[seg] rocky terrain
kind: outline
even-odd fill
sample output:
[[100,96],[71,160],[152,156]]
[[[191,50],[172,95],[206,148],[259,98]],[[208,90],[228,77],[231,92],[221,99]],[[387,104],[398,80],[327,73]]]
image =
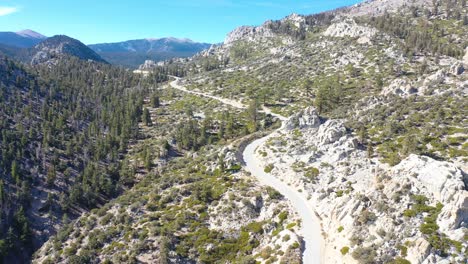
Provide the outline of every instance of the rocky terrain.
[[313,16],[292,15],[278,21],[268,21],[257,27],[241,27],[228,34],[224,44],[212,47],[186,62],[175,62],[188,66],[189,75],[184,84],[193,91],[247,103],[256,100],[285,116],[292,116],[285,129],[272,135],[267,143],[257,150],[257,158],[263,160],[263,169],[298,190],[308,200],[320,217],[326,246],[323,261],[327,263],[460,263],[466,262],[467,206],[466,167],[468,151],[467,144],[467,54],[466,1],[388,1],[369,1],[353,6]]
[[[65,263],[77,261],[124,263],[132,262],[149,263],[188,263],[220,261],[243,261],[249,263],[255,260],[274,262],[301,263],[301,238],[297,233],[301,223],[288,202],[278,191],[260,185],[244,172],[240,171],[240,166],[234,154],[238,147],[236,141],[226,146],[207,146],[196,152],[167,153],[158,142],[165,141],[174,142],[173,125],[191,121],[182,109],[190,105],[194,112],[194,116],[206,122],[209,116],[216,119],[215,113],[227,109],[232,115],[239,111],[213,99],[205,99],[183,92],[175,93],[166,87],[159,92],[161,103],[157,108],[148,106],[153,120],[157,120],[157,127],[141,124],[140,129],[145,136],[133,145],[125,162],[133,166],[138,184],[123,195],[99,209],[83,215],[75,222],[67,225],[35,254],[34,263]],[[146,168],[147,161],[141,153],[161,153],[151,158],[151,166]]]
[[[277,21],[268,21],[259,26],[241,27],[228,34],[225,41],[186,59],[167,60],[159,63],[147,61],[135,72],[96,63],[98,54],[80,49],[67,55],[60,40],[34,53],[42,64],[25,66],[26,70],[5,60],[0,69],[8,73],[2,75],[1,104],[21,106],[19,113],[9,107],[0,110],[6,118],[0,122],[5,131],[0,146],[3,157],[13,157],[0,164],[1,171],[7,171],[5,190],[15,209],[10,225],[21,235],[15,237],[8,229],[2,230],[1,242],[16,239],[19,250],[27,247],[30,220],[38,210],[47,223],[48,239],[32,257],[34,263],[308,263],[311,257],[319,255],[321,263],[467,263],[468,211],[467,164],[468,160],[468,102],[468,15],[466,1],[439,0],[431,1],[373,0],[349,7],[313,15],[292,15]],[[30,186],[41,192],[41,199],[30,207],[23,195]],[[32,112],[27,106],[28,94],[37,99]],[[36,167],[30,164],[39,164],[39,179],[30,179]],[[13,259],[15,252],[0,250],[7,260]],[[67,139],[63,145],[53,141],[56,136]],[[65,173],[63,164],[72,164],[74,169]],[[39,122],[34,120],[47,120],[47,124],[33,129]],[[83,115],[88,122],[80,123],[75,115]],[[40,153],[40,144],[53,145]],[[80,65],[84,70],[76,73],[72,65]],[[74,149],[79,154],[77,159],[69,158]],[[37,133],[41,140],[32,140]]]
[[349,133],[344,125],[343,121],[322,119],[313,107],[291,117],[285,129],[274,134],[268,142],[257,150],[258,157],[263,160],[264,167],[272,166],[271,173],[280,179],[300,190],[310,202],[320,217],[327,247],[324,257],[324,263],[382,262],[386,263],[397,258],[403,258],[413,263],[461,263],[467,258],[462,248],[466,248],[466,227],[468,192],[465,185],[466,175],[463,168],[454,163],[437,161],[431,158],[412,154],[394,167],[384,164],[361,148],[357,137]]

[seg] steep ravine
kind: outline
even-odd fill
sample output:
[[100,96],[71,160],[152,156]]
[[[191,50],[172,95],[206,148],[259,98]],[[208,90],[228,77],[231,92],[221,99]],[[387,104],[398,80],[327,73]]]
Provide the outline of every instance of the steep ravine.
[[[265,172],[255,152],[263,144],[271,137],[272,134],[256,140],[247,145],[243,153],[243,158],[246,165],[244,168],[257,178],[259,182],[277,190],[288,199],[301,217],[302,223],[301,234],[304,240],[303,263],[321,263],[321,252],[323,248],[323,240],[319,220],[310,204],[298,191],[269,173]],[[181,78],[177,78],[169,84],[175,89],[189,93],[217,100],[225,104],[238,108],[246,108],[243,104],[238,102],[218,97],[203,93],[188,90],[179,84]],[[272,113],[268,108],[264,107],[264,112],[273,115],[282,121],[282,126],[278,130],[283,129],[288,119],[280,115]]]

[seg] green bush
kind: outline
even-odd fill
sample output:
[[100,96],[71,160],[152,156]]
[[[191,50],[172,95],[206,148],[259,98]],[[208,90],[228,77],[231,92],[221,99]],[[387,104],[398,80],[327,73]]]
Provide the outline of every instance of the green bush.
[[259,222],[253,222],[249,224],[245,227],[245,229],[246,231],[254,233],[259,233],[257,234],[263,233],[263,223]]
[[365,264],[373,264],[375,263],[376,253],[374,249],[370,247],[359,247],[355,249],[352,254],[352,257],[360,262],[360,263]]
[[398,249],[400,249],[400,252],[402,257],[406,257],[407,255],[408,248],[405,246],[402,245],[398,246]]
[[274,165],[272,164],[267,165],[264,169],[264,172],[267,173],[272,173],[270,172],[274,169]]
[[283,195],[273,188],[268,186],[266,189],[267,189],[267,192],[270,198],[275,200],[280,199],[284,196]]
[[279,219],[281,224],[282,222],[283,224],[284,220],[286,220],[288,216],[288,212],[286,211],[281,212],[278,216]]
[[344,246],[346,247],[343,247],[340,251],[342,255],[344,255],[348,254],[350,248],[348,246]]
[[300,244],[298,242],[294,242],[291,246],[291,248],[295,249],[300,248]]
[[416,216],[417,215],[416,211],[411,209],[408,209],[403,212],[403,216],[411,218]]
[[314,180],[319,174],[319,169],[318,169],[314,167],[310,167],[306,169],[304,176],[311,180]]

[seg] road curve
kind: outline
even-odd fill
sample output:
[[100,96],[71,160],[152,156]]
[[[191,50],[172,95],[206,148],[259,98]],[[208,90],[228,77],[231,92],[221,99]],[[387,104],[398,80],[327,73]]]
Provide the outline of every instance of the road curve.
[[223,98],[203,93],[189,90],[179,84],[180,79],[181,78],[173,76],[169,76],[174,78],[176,79],[169,84],[175,89],[191,94],[216,100],[221,102],[224,104],[229,105],[236,108],[245,109],[246,107],[245,105],[237,101]]
[[[320,223],[310,203],[296,190],[272,175],[264,172],[262,165],[255,153],[258,147],[263,144],[276,133],[272,133],[262,138],[258,139],[247,145],[243,153],[243,158],[246,165],[245,169],[258,179],[260,183],[272,187],[281,193],[285,198],[289,200],[300,216],[302,223],[300,232],[304,239],[303,264],[317,264],[321,263],[321,254],[323,247]],[[174,77],[176,79],[169,84],[176,89],[188,93],[217,100],[225,104],[238,108],[245,109],[245,105],[239,102],[214,96],[207,94],[188,90],[179,84],[180,78]],[[270,109],[263,107],[264,112],[276,117],[282,121],[282,126],[276,131],[283,129],[288,118],[272,113]]]

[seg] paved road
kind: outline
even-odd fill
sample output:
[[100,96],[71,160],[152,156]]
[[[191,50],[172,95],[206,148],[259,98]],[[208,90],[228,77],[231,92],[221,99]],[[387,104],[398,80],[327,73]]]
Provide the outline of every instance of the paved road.
[[[318,220],[310,203],[296,190],[272,175],[264,172],[262,164],[255,153],[258,147],[265,143],[274,133],[265,137],[255,140],[246,147],[243,153],[243,158],[246,165],[245,169],[258,179],[263,184],[272,187],[281,193],[285,198],[289,200],[298,213],[301,218],[302,222],[301,234],[305,242],[303,254],[303,264],[310,264],[321,263],[322,238],[320,225]],[[225,104],[238,108],[246,109],[246,106],[239,102],[203,93],[188,90],[179,84],[180,78],[173,77],[177,79],[169,83],[172,87],[178,90],[192,94],[217,100]],[[263,107],[263,111],[276,117],[282,121],[282,125],[279,131],[283,128],[288,118],[272,113],[270,109]]]

